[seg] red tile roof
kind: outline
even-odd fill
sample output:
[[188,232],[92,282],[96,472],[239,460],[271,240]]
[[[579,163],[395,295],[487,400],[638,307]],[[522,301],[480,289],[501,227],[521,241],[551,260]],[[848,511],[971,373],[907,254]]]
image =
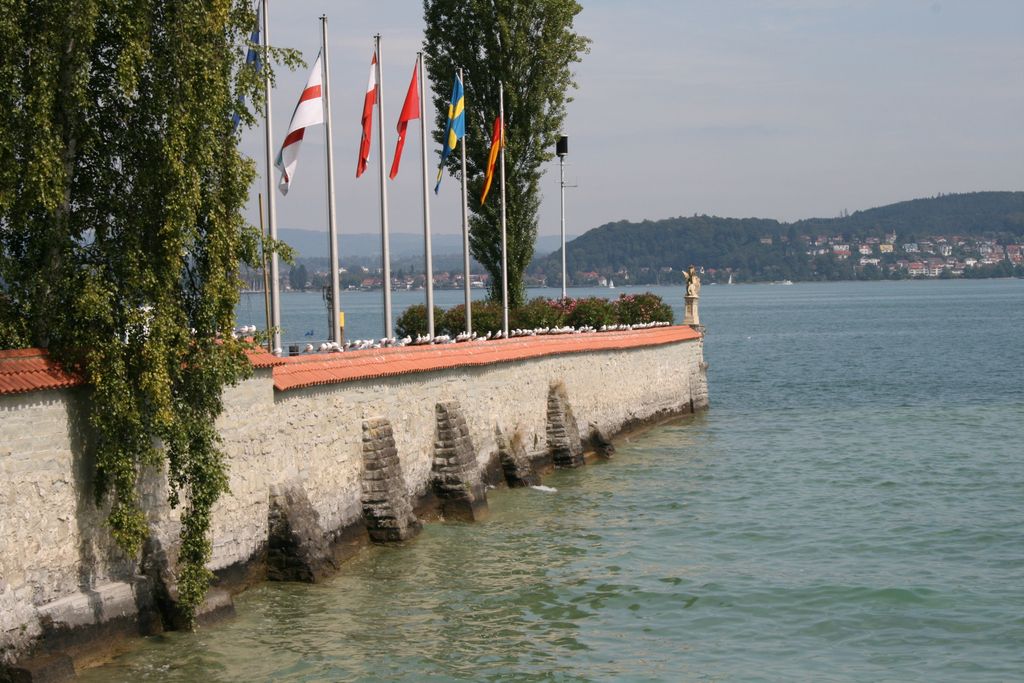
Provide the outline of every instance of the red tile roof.
[[[29,348],[27,349],[0,350],[0,395],[30,392],[39,390],[67,388],[81,384],[81,379],[64,371],[59,364],[52,360],[44,349]],[[282,364],[284,360],[273,355],[261,348],[250,349],[245,351],[254,368],[270,368]]]
[[282,358],[275,356],[262,347],[255,348],[246,350],[246,354],[254,368],[271,368],[286,362]]
[[79,379],[65,372],[57,363],[50,359],[45,350],[36,348],[0,350],[0,394],[22,393],[38,390],[66,388],[79,384]]
[[330,354],[314,354],[286,358],[273,371],[275,389],[282,391],[313,386],[462,367],[469,367],[516,361],[539,357],[575,353],[647,347],[698,339],[700,334],[687,325],[633,331],[539,336],[432,346],[412,346]]

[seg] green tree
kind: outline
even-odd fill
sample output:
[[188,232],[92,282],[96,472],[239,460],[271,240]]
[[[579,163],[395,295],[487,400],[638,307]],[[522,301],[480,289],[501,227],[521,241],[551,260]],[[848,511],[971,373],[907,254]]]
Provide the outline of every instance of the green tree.
[[309,274],[304,264],[299,264],[292,267],[289,272],[289,282],[292,289],[305,291],[309,282]]
[[[582,8],[576,0],[424,0],[426,66],[430,79],[442,88],[433,98],[437,113],[434,137],[441,144],[450,100],[450,84],[458,67],[464,68],[467,138],[467,172],[472,212],[470,242],[472,254],[491,274],[490,298],[501,300],[501,255],[499,190],[496,183],[483,207],[479,201],[485,174],[493,123],[499,112],[499,82],[503,83],[506,139],[507,256],[510,306],[516,307],[525,300],[523,274],[532,258],[537,226],[541,165],[553,157],[553,148],[563,122],[570,89],[576,87],[570,67],[589,51],[589,39],[573,32],[573,21]],[[454,175],[461,175],[461,155],[451,154],[447,169]]]
[[[189,620],[208,588],[209,526],[211,508],[227,487],[227,467],[213,422],[222,410],[222,388],[251,372],[242,345],[230,337],[239,290],[239,261],[256,264],[258,233],[240,215],[254,174],[253,163],[240,155],[230,116],[238,110],[237,95],[257,96],[261,79],[251,67],[242,68],[246,41],[255,19],[249,0],[79,0],[75,2],[0,0],[0,265],[0,345],[42,347],[84,380],[87,391],[88,447],[96,459],[96,502],[108,501],[110,531],[124,551],[136,557],[148,533],[136,483],[143,466],[167,466],[170,504],[183,507],[178,573],[179,606]],[[241,107],[242,121],[252,123],[253,113]],[[291,64],[295,55],[273,51]]]

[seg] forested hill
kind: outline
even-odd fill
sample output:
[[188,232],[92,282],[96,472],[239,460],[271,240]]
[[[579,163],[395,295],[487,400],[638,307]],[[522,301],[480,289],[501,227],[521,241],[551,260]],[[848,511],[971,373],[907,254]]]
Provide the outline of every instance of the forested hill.
[[993,236],[1024,234],[1024,192],[977,192],[958,194],[948,194],[931,198],[917,199],[856,212],[847,216],[828,219],[807,219],[791,224],[800,230],[807,231],[826,230],[829,234],[841,232],[849,238],[879,236],[884,232],[896,231],[901,240],[907,236],[911,241],[928,235]]
[[[897,203],[833,218],[813,218],[790,223],[754,218],[739,219],[710,216],[680,217],[636,223],[625,221],[610,223],[589,231],[567,244],[567,264],[571,283],[582,284],[580,273],[629,274],[629,280],[638,283],[678,280],[678,272],[693,263],[707,269],[736,271],[739,280],[786,279],[843,279],[857,276],[854,259],[821,254],[820,238],[827,238],[826,246],[846,242],[856,245],[866,241],[875,243],[896,232],[896,253],[890,255],[893,262],[900,253],[899,245],[936,238],[958,236],[972,240],[989,239],[1008,243],[1024,241],[1024,192],[980,192],[946,195]],[[555,253],[534,263],[534,271],[545,274],[549,283],[560,281],[560,252]]]

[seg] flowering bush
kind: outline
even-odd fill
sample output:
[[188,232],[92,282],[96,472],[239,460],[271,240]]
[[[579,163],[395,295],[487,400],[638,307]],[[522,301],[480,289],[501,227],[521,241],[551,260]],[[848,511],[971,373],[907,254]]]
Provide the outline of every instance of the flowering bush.
[[659,296],[649,292],[639,294],[622,294],[615,303],[618,323],[632,325],[653,322],[674,322],[673,312],[670,306]]
[[[646,292],[641,294],[622,294],[614,303],[601,297],[556,299],[534,298],[519,308],[510,311],[510,328],[526,330],[566,326],[579,327],[586,325],[599,328],[603,325],[626,324],[634,325],[652,322],[674,322],[673,310],[658,295]],[[502,302],[477,301],[473,304],[473,330],[479,335],[503,330]],[[465,305],[458,305],[442,313],[436,308],[435,321],[438,334],[457,335],[465,330]],[[410,315],[412,323],[422,318],[422,328],[425,334],[425,307],[421,305],[409,308],[399,322],[400,330],[406,315]],[[401,335],[414,333],[400,332]]]
[[511,328],[531,329],[557,327],[564,325],[565,315],[561,301],[546,299],[538,296],[512,312],[510,322]]

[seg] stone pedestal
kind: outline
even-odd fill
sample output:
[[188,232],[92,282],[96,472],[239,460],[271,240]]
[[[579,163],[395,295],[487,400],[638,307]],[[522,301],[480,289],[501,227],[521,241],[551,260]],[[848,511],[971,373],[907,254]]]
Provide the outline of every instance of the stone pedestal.
[[699,326],[700,324],[698,307],[699,297],[695,295],[685,295],[684,300],[685,304],[683,325]]

